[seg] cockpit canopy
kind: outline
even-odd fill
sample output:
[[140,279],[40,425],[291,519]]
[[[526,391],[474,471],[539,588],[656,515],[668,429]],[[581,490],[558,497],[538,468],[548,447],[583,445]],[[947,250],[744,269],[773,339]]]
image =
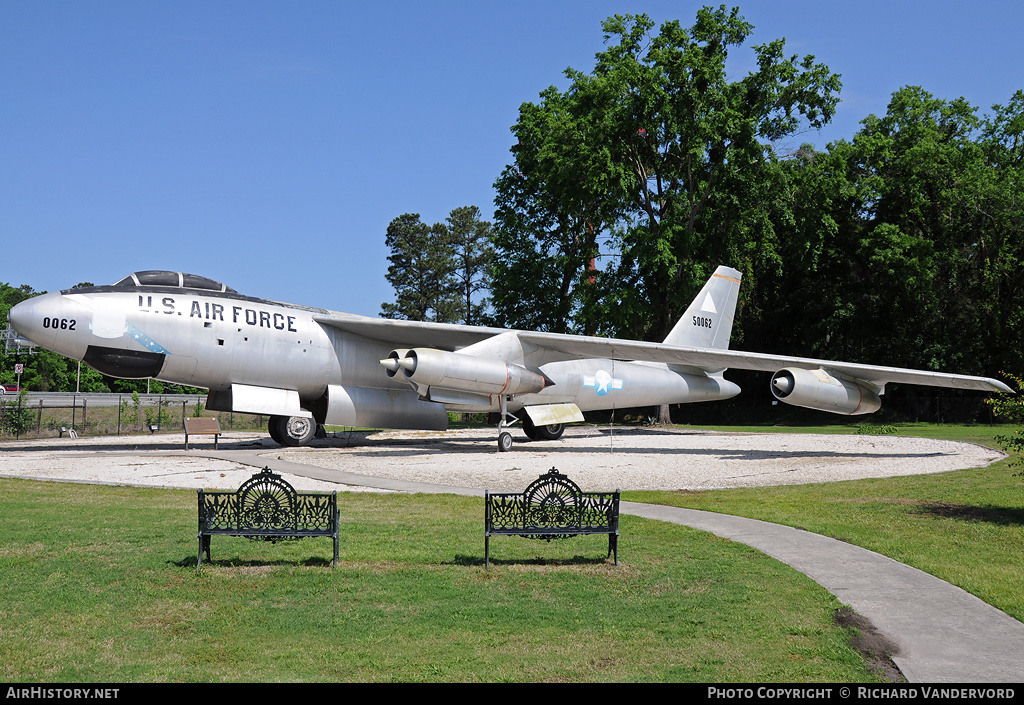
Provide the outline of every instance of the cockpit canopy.
[[235,290],[221,283],[202,276],[185,273],[160,270],[147,270],[133,273],[117,282],[114,286],[158,286],[197,289],[219,292],[232,293],[237,293]]

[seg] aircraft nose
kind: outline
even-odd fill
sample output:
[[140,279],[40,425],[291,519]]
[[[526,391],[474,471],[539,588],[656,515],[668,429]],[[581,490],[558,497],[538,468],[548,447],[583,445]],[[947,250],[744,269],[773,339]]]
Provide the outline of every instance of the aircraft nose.
[[8,315],[9,326],[15,330],[18,335],[29,340],[39,346],[42,341],[42,329],[41,325],[42,317],[39,312],[41,300],[49,294],[25,300],[11,308]]
[[59,292],[55,292],[30,298],[11,308],[8,315],[9,324],[19,336],[28,340],[37,346],[46,348],[67,356],[73,357],[77,350],[73,344],[78,328],[78,307],[69,304]]

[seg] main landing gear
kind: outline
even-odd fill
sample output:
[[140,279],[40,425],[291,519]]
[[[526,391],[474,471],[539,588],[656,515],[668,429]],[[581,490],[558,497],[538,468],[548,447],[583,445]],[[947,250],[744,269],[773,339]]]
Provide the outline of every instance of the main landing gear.
[[541,426],[535,426],[529,416],[524,414],[523,422],[523,430],[526,436],[531,440],[556,440],[561,437],[565,429],[565,424],[553,424]]
[[272,439],[280,445],[289,447],[306,446],[315,436],[318,424],[314,418],[298,417],[271,416],[268,425],[268,430]]
[[507,429],[517,421],[521,421],[525,435],[531,440],[558,440],[564,432],[565,424],[555,424],[536,426],[524,409],[521,419],[509,413],[507,409],[507,401],[506,397],[501,397],[500,404],[501,415],[498,427],[499,432],[498,439],[498,446],[499,452],[505,452],[511,450],[513,443],[512,435]]

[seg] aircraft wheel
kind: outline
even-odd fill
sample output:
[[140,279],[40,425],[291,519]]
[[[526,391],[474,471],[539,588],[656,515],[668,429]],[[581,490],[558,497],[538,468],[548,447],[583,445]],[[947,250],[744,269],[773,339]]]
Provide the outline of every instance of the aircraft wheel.
[[524,433],[530,440],[535,441],[539,439],[538,429],[526,413],[524,411],[522,421],[522,426]]
[[510,433],[504,431],[499,433],[498,444],[499,452],[503,452],[511,450],[513,443],[513,439]]
[[285,444],[281,437],[279,432],[282,422],[285,417],[275,416],[271,416],[268,423],[268,431],[273,441],[282,446]]
[[271,432],[271,437],[284,446],[294,447],[307,445],[314,437],[317,425],[314,419],[302,417],[292,417],[276,416],[271,419],[271,426],[277,426]]
[[564,432],[565,428],[565,424],[552,424],[536,428],[538,438],[545,440],[556,440],[560,438]]

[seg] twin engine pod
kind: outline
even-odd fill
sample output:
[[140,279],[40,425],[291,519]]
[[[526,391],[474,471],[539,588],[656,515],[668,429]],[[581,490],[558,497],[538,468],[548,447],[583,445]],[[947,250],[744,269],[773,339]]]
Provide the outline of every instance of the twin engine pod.
[[856,382],[835,377],[821,369],[785,368],[775,373],[771,380],[771,391],[777,399],[791,405],[840,414],[853,415],[873,413],[882,406],[877,391]]
[[[513,363],[427,348],[393,350],[386,359],[380,361],[390,378],[400,374],[424,397],[433,401],[483,407],[490,405],[490,395],[511,395],[536,393],[553,384],[543,374]],[[457,394],[453,392],[461,392],[470,394]]]

